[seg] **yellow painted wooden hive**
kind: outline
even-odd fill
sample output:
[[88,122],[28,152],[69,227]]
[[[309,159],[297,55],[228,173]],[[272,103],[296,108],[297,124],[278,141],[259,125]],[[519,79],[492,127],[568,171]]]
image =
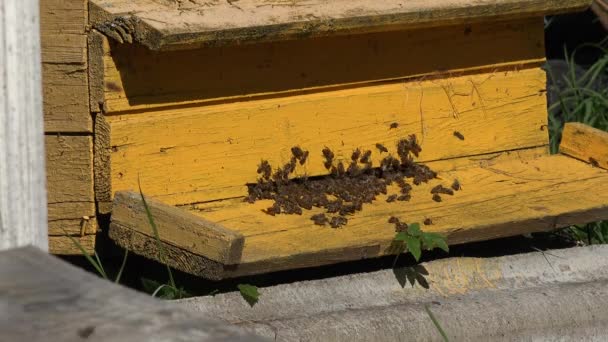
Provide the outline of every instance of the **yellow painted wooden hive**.
[[[569,124],[562,140],[563,154],[548,155],[548,143],[543,15],[582,9],[590,4],[587,0],[553,1],[526,0],[384,1],[355,0],[315,1],[242,0],[237,2],[209,1],[92,0],[89,5],[88,69],[91,112],[96,112],[94,124],[94,165],[97,212],[111,213],[110,238],[134,252],[156,260],[158,252],[138,190],[138,181],[147,197],[171,266],[196,275],[216,279],[369,258],[394,253],[391,247],[396,228],[387,220],[393,215],[408,223],[428,221],[423,230],[445,235],[450,245],[526,233],[608,218],[608,142],[605,134],[578,124]],[[406,177],[411,197],[393,201],[401,191],[396,183],[361,205],[361,209],[343,213],[346,224],[336,229],[315,223],[311,216],[327,212],[327,208],[304,205],[301,214],[269,215],[273,200],[246,201],[265,170],[257,170],[264,159],[274,171],[290,164],[296,146],[309,153],[305,161],[293,163],[290,184],[307,184],[329,179],[338,183],[359,177],[354,172],[341,175],[339,165],[350,166],[353,151],[372,151],[369,162],[360,160],[355,165],[379,179],[388,156],[400,156],[397,145],[414,135],[421,150],[409,154],[419,169],[430,168],[438,173],[436,178],[421,181]],[[433,197],[438,185],[449,188],[456,179],[461,189]],[[333,165],[328,163],[324,148],[333,151]],[[356,197],[369,190],[356,186]]]

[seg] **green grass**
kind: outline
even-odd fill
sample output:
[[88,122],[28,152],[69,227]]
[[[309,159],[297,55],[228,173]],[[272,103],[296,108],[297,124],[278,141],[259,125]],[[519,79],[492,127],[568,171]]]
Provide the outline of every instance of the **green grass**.
[[[557,94],[557,101],[549,107],[549,122],[550,148],[552,153],[558,153],[564,122],[580,122],[608,132],[608,87],[606,86],[608,78],[608,38],[596,44],[584,44],[570,53],[564,51],[566,61],[568,65],[568,72],[562,75],[557,75],[551,68],[547,68],[547,73],[553,84],[553,89],[549,89]],[[571,226],[561,231],[559,234],[583,244],[607,243],[608,238],[608,221],[603,221],[580,226]],[[585,49],[598,49],[603,55],[584,72],[577,72],[575,66],[577,56]],[[561,87],[557,87],[558,82],[564,85]]]

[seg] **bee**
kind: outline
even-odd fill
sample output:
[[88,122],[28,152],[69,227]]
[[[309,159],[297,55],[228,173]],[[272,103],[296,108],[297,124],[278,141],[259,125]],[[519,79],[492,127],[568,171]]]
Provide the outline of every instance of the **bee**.
[[454,130],[453,135],[456,137],[460,140],[465,140],[465,138],[460,132],[456,131],[455,132]]
[[461,186],[458,180],[456,179],[454,179],[454,181],[451,186],[451,188],[455,191],[457,191],[461,189]]
[[343,205],[339,212],[340,215],[343,216],[350,214],[354,214],[356,210],[356,207],[353,205],[345,205],[344,207]]
[[311,220],[314,221],[314,224],[323,226],[329,222],[328,218],[323,213],[319,213],[321,214],[318,214],[311,216]]
[[403,232],[407,231],[408,227],[408,225],[406,223],[398,222],[396,223],[395,224],[395,232]]
[[295,146],[291,148],[291,151],[294,157],[298,160],[299,160],[304,156],[304,152],[299,146]]
[[446,188],[442,185],[441,184],[436,186],[431,190],[432,195],[433,194],[444,194],[453,195],[454,193],[452,189]]
[[281,207],[279,203],[277,202],[275,202],[272,207],[266,208],[268,209],[263,210],[263,212],[269,215],[274,216],[281,213]]
[[324,147],[324,148],[322,151],[322,153],[325,159],[331,163],[332,162],[334,158],[334,154],[328,147]]
[[388,223],[395,224],[400,222],[400,221],[397,217],[393,216],[391,216],[388,221]]
[[363,164],[367,164],[371,161],[369,160],[372,153],[372,151],[370,150],[366,150],[362,155],[359,161]]
[[334,213],[339,212],[342,206],[342,202],[343,203],[341,199],[336,199],[338,200],[328,202],[326,206],[326,209],[328,213]]
[[431,219],[430,218],[426,218],[423,223],[425,224],[423,225],[432,225],[433,223]]
[[358,160],[361,154],[361,151],[357,148],[358,149],[354,150],[351,156],[351,160],[355,162]]
[[599,162],[595,159],[593,157],[589,157],[589,161],[591,165],[595,167],[599,167]]
[[272,169],[268,161],[266,160],[262,160],[258,167],[257,172],[257,173],[262,175],[263,178],[267,180],[270,179],[272,171]]
[[387,204],[388,203],[394,202],[397,199],[398,195],[394,194],[389,196],[388,197],[386,200]]
[[405,194],[400,196],[396,199],[399,201],[409,201],[411,199],[411,195],[407,194]]
[[343,176],[345,174],[345,170],[344,166],[342,162],[339,162],[337,168],[337,172],[338,176]]
[[400,125],[396,122],[392,122],[394,123],[391,123],[389,129],[395,129]]
[[441,202],[442,200],[441,196],[439,194],[435,193],[432,198],[435,202]]
[[387,153],[388,151],[388,149],[383,145],[379,143],[378,143],[375,145],[378,150],[382,153],[382,152]]
[[352,162],[351,163],[347,169],[347,173],[352,176],[354,176],[358,175],[359,171],[359,168],[357,164],[356,160]]
[[338,228],[342,226],[347,224],[348,220],[347,218],[339,216],[336,216],[332,217],[329,223],[332,228]]

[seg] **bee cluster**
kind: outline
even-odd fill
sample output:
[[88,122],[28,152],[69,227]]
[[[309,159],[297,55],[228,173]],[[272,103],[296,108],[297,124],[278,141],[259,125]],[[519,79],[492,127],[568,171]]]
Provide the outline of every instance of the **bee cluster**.
[[[257,170],[259,177],[257,183],[248,186],[249,193],[245,200],[252,204],[258,200],[274,200],[273,205],[263,211],[268,215],[287,214],[303,215],[303,209],[310,210],[314,207],[324,209],[324,213],[315,214],[310,218],[316,225],[328,225],[335,229],[348,223],[348,216],[362,210],[364,204],[371,203],[380,195],[387,195],[387,202],[410,201],[412,186],[405,179],[411,179],[413,184],[417,185],[435,178],[437,174],[427,166],[414,162],[414,157],[418,157],[421,149],[414,134],[399,141],[396,146],[397,156],[392,156],[383,144],[376,144],[376,149],[382,154],[387,154],[380,162],[379,167],[374,167],[371,159],[372,151],[357,149],[353,151],[347,166],[343,161],[336,162],[334,153],[326,146],[321,152],[324,159],[324,166],[329,172],[328,176],[310,178],[305,177],[290,179],[290,175],[295,172],[297,164],[304,165],[310,152],[296,146],[291,148],[292,156],[289,162],[273,171],[268,161],[262,160]],[[455,182],[451,189],[440,186],[433,188],[432,194],[440,199],[439,194],[451,194],[460,185]],[[388,187],[394,183],[399,187],[399,193],[388,194]]]

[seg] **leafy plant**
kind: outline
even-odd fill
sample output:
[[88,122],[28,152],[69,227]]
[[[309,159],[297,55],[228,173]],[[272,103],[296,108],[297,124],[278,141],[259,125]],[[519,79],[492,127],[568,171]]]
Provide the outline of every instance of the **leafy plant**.
[[[420,228],[420,223],[413,223],[408,225],[408,228],[404,231],[398,232],[393,240],[399,245],[400,244],[405,247],[414,257],[417,263],[420,259],[423,249],[428,250],[439,248],[449,253],[449,247],[444,237],[440,234],[423,232]],[[396,264],[397,257],[395,261]]]
[[240,292],[241,295],[246,302],[252,307],[258,302],[260,294],[257,287],[249,284],[238,284],[237,287]]

